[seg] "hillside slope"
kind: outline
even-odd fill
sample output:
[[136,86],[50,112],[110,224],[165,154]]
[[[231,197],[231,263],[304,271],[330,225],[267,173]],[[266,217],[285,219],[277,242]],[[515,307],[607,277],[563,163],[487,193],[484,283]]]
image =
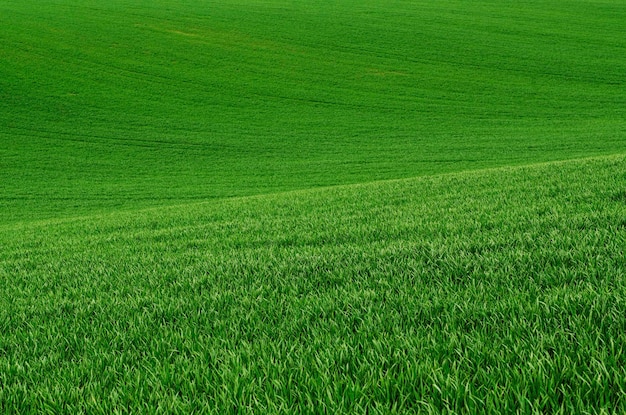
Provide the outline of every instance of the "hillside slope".
[[404,177],[623,152],[626,129],[626,32],[626,6],[623,1],[406,1],[398,0],[346,1],[228,0],[216,2],[180,0],[110,0],[0,1],[0,223],[6,223],[219,198]]
[[0,409],[3,413],[50,412],[79,413],[191,413],[197,411],[220,413],[398,413],[408,411],[470,410],[476,413],[569,413],[626,412],[626,179],[623,156],[617,156],[285,193],[69,219],[0,226]]

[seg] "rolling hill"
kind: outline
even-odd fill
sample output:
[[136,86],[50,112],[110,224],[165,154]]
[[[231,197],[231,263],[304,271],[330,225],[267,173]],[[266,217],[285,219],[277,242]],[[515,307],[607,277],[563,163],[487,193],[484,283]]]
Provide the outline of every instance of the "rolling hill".
[[0,4],[0,413],[626,413],[626,93],[626,5],[618,1],[500,1],[308,0],[153,0],[25,0]]
[[626,127],[626,47],[624,25],[626,10],[619,1],[442,2],[388,1],[184,1],[180,0],[40,1],[0,2],[0,139],[2,222],[14,222],[220,198],[572,158],[623,152]]
[[0,229],[0,266],[0,407],[3,412],[102,413],[122,412],[179,413],[403,413],[408,412],[545,413],[624,412],[626,383],[626,190],[625,156],[616,156],[299,191],[7,226]]

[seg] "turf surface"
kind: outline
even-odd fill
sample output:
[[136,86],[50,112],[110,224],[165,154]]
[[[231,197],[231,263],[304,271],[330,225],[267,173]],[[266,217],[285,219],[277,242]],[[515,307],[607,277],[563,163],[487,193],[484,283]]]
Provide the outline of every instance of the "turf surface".
[[626,413],[626,79],[626,6],[619,1],[344,1],[56,0],[0,1],[0,413]]
[[3,413],[50,410],[55,413],[103,412],[220,413],[379,413],[465,411],[480,413],[573,413],[626,411],[626,200],[623,156],[519,168],[510,168],[279,194],[7,227],[0,231],[0,331],[0,407]]

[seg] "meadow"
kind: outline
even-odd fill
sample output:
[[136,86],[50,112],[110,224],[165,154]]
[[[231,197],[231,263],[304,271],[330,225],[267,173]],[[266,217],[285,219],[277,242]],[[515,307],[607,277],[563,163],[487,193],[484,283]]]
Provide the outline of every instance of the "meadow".
[[0,1],[0,413],[626,413],[626,30],[626,6],[618,1],[418,1],[156,0]]
[[2,207],[0,222],[14,222],[282,191],[598,155],[623,151],[626,115],[624,8],[620,1],[591,2],[583,1],[480,2],[346,1],[229,0],[221,2],[170,0],[5,1],[0,1],[0,116]]
[[9,227],[1,230],[0,307],[0,407],[3,413],[49,412],[54,413],[390,413],[420,412],[525,413],[620,413],[626,410],[626,190],[625,156],[517,167],[249,197]]

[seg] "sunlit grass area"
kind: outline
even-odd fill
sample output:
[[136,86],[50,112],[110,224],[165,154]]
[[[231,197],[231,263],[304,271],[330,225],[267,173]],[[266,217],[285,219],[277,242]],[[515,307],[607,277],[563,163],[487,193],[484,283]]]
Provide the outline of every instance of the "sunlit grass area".
[[0,1],[0,413],[330,413],[626,413],[626,85],[626,6],[619,1],[414,1],[158,0]]
[[4,412],[49,409],[55,412],[173,412],[328,413],[434,411],[581,413],[587,411],[625,411],[626,256],[626,209],[624,156],[522,167],[303,191],[6,227],[1,231],[0,346],[0,401]]

